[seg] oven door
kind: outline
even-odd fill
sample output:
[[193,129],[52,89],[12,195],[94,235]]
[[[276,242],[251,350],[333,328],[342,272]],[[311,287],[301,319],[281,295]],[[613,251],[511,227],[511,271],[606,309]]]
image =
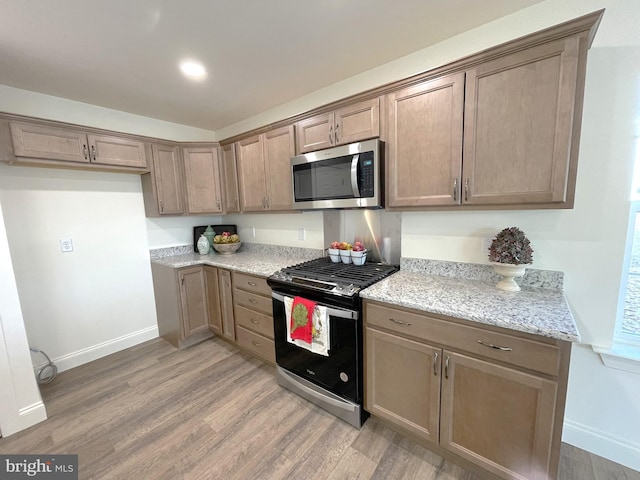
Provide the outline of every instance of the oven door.
[[284,300],[284,296],[277,292],[272,292],[273,307],[276,362],[280,367],[330,391],[339,396],[360,404],[362,394],[358,379],[361,374],[362,365],[359,353],[362,346],[359,312],[335,307],[324,304],[328,309],[330,330],[330,343],[329,356],[318,355],[287,341],[286,317]]

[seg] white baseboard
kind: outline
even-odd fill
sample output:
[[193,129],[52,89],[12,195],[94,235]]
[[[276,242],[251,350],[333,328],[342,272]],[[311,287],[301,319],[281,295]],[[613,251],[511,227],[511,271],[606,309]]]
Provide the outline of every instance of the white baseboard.
[[567,443],[638,471],[640,471],[640,445],[592,427],[565,419],[564,424],[562,440]]
[[7,437],[11,435],[31,427],[47,419],[47,416],[44,402],[40,401],[38,402],[23,408],[19,409],[17,416],[12,416],[11,420],[3,424],[1,433],[3,437]]
[[100,358],[158,337],[159,333],[156,325],[143,329],[93,346],[52,359],[58,369],[58,372],[62,372]]

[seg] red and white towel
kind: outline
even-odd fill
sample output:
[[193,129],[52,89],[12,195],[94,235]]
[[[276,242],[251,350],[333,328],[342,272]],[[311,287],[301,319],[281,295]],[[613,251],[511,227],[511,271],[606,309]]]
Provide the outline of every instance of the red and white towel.
[[326,307],[318,305],[313,301],[299,297],[292,298],[285,296],[284,299],[286,316],[287,332],[287,340],[288,342],[317,354],[325,356],[329,356],[329,320]]

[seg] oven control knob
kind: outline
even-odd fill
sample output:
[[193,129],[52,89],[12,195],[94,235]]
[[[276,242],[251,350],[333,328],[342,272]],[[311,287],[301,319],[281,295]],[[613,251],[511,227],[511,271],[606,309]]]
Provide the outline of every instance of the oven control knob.
[[339,374],[341,380],[346,383],[349,379],[348,375],[344,372],[341,372],[340,375]]

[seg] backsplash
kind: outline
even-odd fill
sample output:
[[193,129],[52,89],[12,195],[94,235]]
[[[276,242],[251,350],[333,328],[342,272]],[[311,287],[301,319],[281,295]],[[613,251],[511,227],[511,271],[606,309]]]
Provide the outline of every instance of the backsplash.
[[[491,265],[483,264],[465,263],[427,259],[402,257],[400,264],[401,270],[426,274],[475,280],[497,283],[502,277],[495,273]],[[525,274],[522,278],[516,278],[516,282],[523,287],[534,287],[555,290],[563,290],[563,283],[564,273],[559,271],[543,270],[528,268]]]

